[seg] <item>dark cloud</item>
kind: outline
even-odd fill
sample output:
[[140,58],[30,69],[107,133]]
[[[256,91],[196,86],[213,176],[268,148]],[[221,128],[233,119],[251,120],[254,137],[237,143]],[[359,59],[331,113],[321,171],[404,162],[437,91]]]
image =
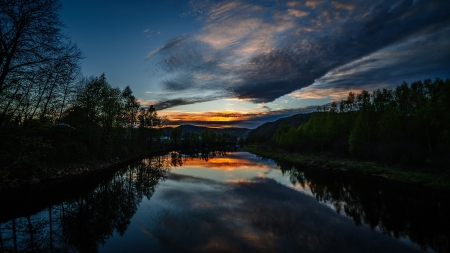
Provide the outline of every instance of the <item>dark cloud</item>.
[[[407,79],[413,72],[415,78],[425,78],[432,74],[450,75],[448,71],[450,50],[448,46],[450,21],[450,0],[410,1],[364,1],[349,1],[314,5],[301,2],[295,5],[283,1],[269,2],[236,2],[230,1],[208,4],[203,2],[199,4],[204,20],[205,27],[199,35],[182,36],[169,41],[150,57],[161,75],[165,75],[167,79],[162,84],[167,91],[197,90],[202,89],[221,92],[224,97],[235,97],[256,102],[270,102],[279,97],[308,86],[328,73],[336,76],[350,69],[354,70],[351,75],[347,73],[346,85],[380,82],[391,82],[400,78]],[[372,71],[364,71],[356,66],[345,66],[353,62],[373,66]],[[213,99],[198,96],[198,101],[190,98],[188,103],[208,101]],[[329,85],[341,85],[345,80],[330,79]],[[162,102],[164,109],[181,103]],[[433,54],[436,44],[440,52]],[[384,58],[369,57],[374,54]],[[380,50],[390,54],[381,55]]]
[[203,102],[213,101],[211,100],[219,99],[219,97],[213,96],[209,96],[203,97],[199,96],[197,97],[183,98],[167,99],[163,99],[163,100],[158,102],[154,105],[155,109],[159,110],[163,110],[169,108],[177,106],[186,105]]
[[450,42],[450,29],[448,28],[433,34],[412,39],[400,44],[375,53],[364,59],[347,64],[332,71],[317,81],[319,88],[339,87],[345,88],[375,86],[383,83],[389,87],[398,86],[402,81],[411,82],[422,79],[439,77],[444,78],[450,77]]

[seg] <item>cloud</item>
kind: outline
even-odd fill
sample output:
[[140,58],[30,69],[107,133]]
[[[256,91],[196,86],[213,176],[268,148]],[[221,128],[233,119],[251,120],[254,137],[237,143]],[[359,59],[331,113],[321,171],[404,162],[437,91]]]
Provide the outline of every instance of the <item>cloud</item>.
[[186,105],[202,102],[212,101],[213,99],[204,98],[200,97],[195,97],[193,98],[186,99],[180,98],[170,99],[158,102],[155,107],[155,109],[159,110],[163,110],[169,108],[177,106]]
[[342,90],[355,89],[370,89],[370,87],[381,88],[392,88],[399,85],[404,81],[411,82],[422,79],[439,77],[444,78],[450,77],[450,46],[450,27],[431,34],[410,39],[401,43],[392,45],[367,56],[334,69],[318,80],[308,88],[315,89],[321,89],[338,88]]
[[296,1],[291,1],[287,3],[287,6],[290,7],[294,7],[299,4],[298,3],[297,1]]
[[333,101],[338,101],[342,99],[346,98],[349,92],[359,93],[361,91],[359,90],[351,90],[340,88],[334,88],[336,87],[329,88],[317,87],[313,85],[308,87],[307,87],[289,94],[287,95],[292,98],[301,100],[302,99],[318,99],[329,98],[330,102]]
[[316,8],[320,3],[320,1],[306,1],[305,6],[313,8]]
[[[449,49],[447,45],[449,40],[450,17],[445,10],[450,9],[450,2],[441,0],[419,1],[399,1],[395,6],[388,0],[365,2],[363,6],[357,0],[333,1],[328,5],[318,1],[308,1],[303,4],[286,1],[282,4],[275,2],[243,1],[192,1],[190,15],[195,16],[203,27],[198,32],[184,35],[171,39],[148,55],[146,59],[151,63],[155,72],[163,81],[159,82],[167,93],[166,100],[158,103],[163,108],[185,104],[209,101],[218,98],[233,98],[246,99],[256,103],[266,103],[298,90],[297,98],[326,95],[326,92],[312,92],[312,88],[326,88],[328,92],[339,92],[335,95],[327,95],[333,98],[340,96],[341,91],[361,87],[389,85],[403,78],[427,78],[431,74],[448,75]],[[185,98],[186,94],[198,94]],[[310,86],[310,90],[300,90]]]
[[288,9],[288,14],[296,17],[303,17],[308,15],[308,12],[306,12],[294,9]]
[[137,101],[141,106],[146,107],[151,106],[149,105],[154,105],[158,102],[155,100],[150,100],[142,99],[138,99]]
[[354,5],[350,4],[346,4],[333,1],[332,3],[335,8],[338,9],[342,9],[350,11],[352,11],[357,7]]
[[204,92],[205,96],[199,96],[198,94],[203,94],[199,92],[197,92],[197,95],[186,96],[173,98],[170,97],[172,95],[165,94],[161,95],[161,99],[154,104],[156,110],[162,110],[178,106],[193,104],[198,103],[211,101],[223,98],[226,97],[222,94],[218,93],[213,94],[209,94]]

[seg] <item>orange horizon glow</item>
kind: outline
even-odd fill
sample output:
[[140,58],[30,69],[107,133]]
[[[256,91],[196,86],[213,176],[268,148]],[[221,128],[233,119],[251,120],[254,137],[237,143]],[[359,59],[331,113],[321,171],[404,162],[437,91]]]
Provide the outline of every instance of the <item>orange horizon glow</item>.
[[207,122],[216,121],[228,122],[236,120],[245,120],[250,119],[249,115],[237,112],[232,111],[214,112],[193,112],[171,111],[168,110],[161,112],[161,115],[165,116],[171,121],[209,121]]
[[160,115],[166,117],[167,121],[170,122],[170,127],[176,127],[187,122],[192,122],[192,125],[203,126],[201,123],[194,123],[197,122],[203,122],[207,123],[212,122],[217,123],[213,125],[208,125],[209,128],[228,128],[233,127],[228,124],[220,125],[221,122],[225,123],[229,123],[248,120],[257,115],[254,113],[250,113],[246,114],[238,112],[232,111],[201,112],[193,112],[177,111],[165,110],[160,113]]

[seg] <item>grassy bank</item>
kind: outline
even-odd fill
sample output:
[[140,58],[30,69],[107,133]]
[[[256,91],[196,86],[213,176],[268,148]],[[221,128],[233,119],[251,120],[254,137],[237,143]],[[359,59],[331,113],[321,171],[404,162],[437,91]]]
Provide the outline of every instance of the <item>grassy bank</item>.
[[295,153],[289,153],[285,151],[277,150],[272,150],[261,146],[251,145],[247,145],[244,149],[249,152],[262,157],[289,162],[300,165],[324,169],[350,172],[381,177],[391,180],[401,182],[437,189],[446,190],[450,190],[450,174],[442,172],[438,170],[432,170],[426,171],[415,168],[400,168],[382,165],[374,162],[364,161],[337,157],[330,155],[301,154]]

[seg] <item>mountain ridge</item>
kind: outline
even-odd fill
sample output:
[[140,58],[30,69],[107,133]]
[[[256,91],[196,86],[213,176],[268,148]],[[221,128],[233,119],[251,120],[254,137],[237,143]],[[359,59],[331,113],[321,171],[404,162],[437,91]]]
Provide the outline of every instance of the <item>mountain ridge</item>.
[[[184,124],[177,127],[176,128],[181,128],[183,131],[183,133],[200,133],[206,130],[211,131],[217,134],[221,134],[225,133],[230,135],[232,136],[241,137],[245,137],[251,129],[245,128],[232,127],[228,128],[212,128],[201,126],[197,126],[189,124]],[[170,135],[171,132],[174,128],[168,127],[164,129],[165,135]]]
[[285,124],[289,125],[297,127],[301,124],[308,122],[312,114],[313,113],[301,113],[299,114],[295,114],[291,116],[278,119],[279,120],[264,123],[256,128],[250,131],[247,136],[247,141],[252,142],[263,142],[270,141],[273,135],[280,125]]

